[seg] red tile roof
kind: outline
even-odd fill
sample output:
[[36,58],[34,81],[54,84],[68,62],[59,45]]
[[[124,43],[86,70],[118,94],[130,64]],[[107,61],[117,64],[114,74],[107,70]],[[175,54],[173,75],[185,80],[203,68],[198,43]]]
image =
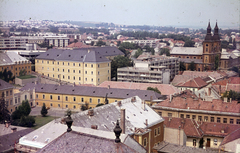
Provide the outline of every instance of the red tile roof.
[[231,133],[232,132],[240,128],[240,125],[232,124],[217,123],[211,122],[203,122],[203,124],[199,126],[203,132],[205,136],[215,136],[224,137]]
[[229,83],[232,84],[240,84],[240,77],[233,77],[229,78]]
[[183,129],[185,133],[188,137],[195,137],[210,136],[223,137],[227,136],[225,142],[238,138],[235,136],[228,136],[230,134],[234,131],[236,131],[235,135],[236,134],[240,135],[240,125],[230,124],[219,123],[209,122],[198,122],[192,119],[184,118],[185,119],[179,118],[175,118],[163,117],[164,119],[164,125],[167,127],[178,129]]
[[224,138],[222,142],[221,141],[221,145],[227,144],[228,143],[237,139],[240,139],[240,128],[238,128],[238,129],[232,132]]
[[199,77],[195,78],[194,78],[187,81],[183,83],[181,83],[175,86],[185,87],[198,88],[200,88],[205,87],[207,84],[204,80]]
[[185,134],[190,137],[196,137],[201,138],[203,134],[197,127],[199,127],[196,125],[198,125],[196,121],[194,120],[185,118],[185,119],[180,118],[176,118],[162,117],[165,119],[164,124],[167,127],[178,129],[179,129],[179,128],[184,130]]
[[109,81],[105,81],[98,86],[99,87],[106,87],[110,86],[112,88],[117,88],[130,89],[134,89],[145,90],[149,87],[153,87],[153,88],[157,87],[163,96],[164,95],[171,95],[175,93],[179,93],[180,91],[180,90],[173,86],[168,84],[159,84],[145,83],[141,83],[125,82]]
[[75,42],[77,43],[73,43],[67,46],[67,48],[86,48],[91,47],[93,46],[87,45],[83,44],[85,43],[79,42]]
[[229,112],[234,113],[240,113],[240,103],[236,102],[238,101],[226,102],[221,101],[223,100],[214,99],[211,101],[203,101],[202,99],[194,97],[194,95],[192,98],[192,94],[189,94],[189,92],[184,92],[179,95],[173,96],[171,102],[168,102],[171,100],[167,99],[153,106],[153,108],[166,107],[181,109],[186,109],[197,110],[202,111],[200,110],[211,111]]

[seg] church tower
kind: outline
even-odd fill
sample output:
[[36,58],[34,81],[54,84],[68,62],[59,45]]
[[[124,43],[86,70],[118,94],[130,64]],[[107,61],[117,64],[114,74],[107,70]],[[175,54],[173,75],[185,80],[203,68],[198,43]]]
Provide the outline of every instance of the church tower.
[[205,70],[206,69],[210,69],[210,70],[214,68],[215,61],[215,57],[218,55],[219,60],[220,59],[221,49],[221,44],[220,37],[218,33],[219,28],[218,30],[217,22],[214,30],[214,34],[212,37],[210,22],[209,23],[207,29],[207,33],[203,42],[203,53],[202,58]]

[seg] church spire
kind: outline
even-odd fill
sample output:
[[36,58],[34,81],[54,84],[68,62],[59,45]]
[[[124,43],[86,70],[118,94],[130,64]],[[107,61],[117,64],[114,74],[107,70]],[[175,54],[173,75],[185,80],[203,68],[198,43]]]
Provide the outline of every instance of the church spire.
[[214,40],[220,40],[220,38],[218,32],[219,29],[218,28],[217,21],[214,29],[213,41]]
[[207,29],[207,33],[205,37],[205,40],[209,40],[207,41],[212,40],[211,30],[210,21],[209,21]]

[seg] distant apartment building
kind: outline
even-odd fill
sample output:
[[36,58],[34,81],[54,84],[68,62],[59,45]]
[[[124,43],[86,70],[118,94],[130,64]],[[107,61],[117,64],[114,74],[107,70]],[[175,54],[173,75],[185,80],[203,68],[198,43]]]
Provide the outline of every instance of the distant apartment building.
[[127,42],[137,44],[138,46],[143,47],[147,45],[153,48],[157,47],[156,46],[156,40],[123,40],[123,42]]
[[15,77],[19,76],[21,71],[21,70],[25,70],[27,75],[31,73],[31,62],[25,58],[23,57],[22,57],[14,52],[12,52],[0,51],[0,72],[2,72],[6,69],[7,71],[11,71]]
[[118,81],[127,82],[149,83],[151,83],[168,84],[174,77],[174,76],[178,74],[179,69],[179,65],[178,58],[174,57],[160,56],[150,56],[142,55],[135,61],[134,62],[134,67],[132,67],[118,68],[118,74],[117,72],[118,80]]
[[40,44],[44,42],[45,42],[50,46],[52,45],[56,47],[65,47],[69,45],[69,39],[67,36],[63,35],[46,35],[44,36],[12,36],[8,38],[0,38],[0,50],[14,50],[18,49],[22,50],[26,50],[27,47],[26,44],[32,44],[37,43],[35,44]]

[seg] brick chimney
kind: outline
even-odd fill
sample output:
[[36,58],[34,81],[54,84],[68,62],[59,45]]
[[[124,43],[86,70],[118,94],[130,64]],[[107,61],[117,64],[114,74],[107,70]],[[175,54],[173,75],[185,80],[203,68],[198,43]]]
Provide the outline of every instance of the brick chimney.
[[91,110],[88,110],[88,115],[90,116],[94,116],[94,112],[93,109],[89,109]]
[[125,134],[125,109],[121,109],[121,121],[120,126],[122,130],[122,133]]

